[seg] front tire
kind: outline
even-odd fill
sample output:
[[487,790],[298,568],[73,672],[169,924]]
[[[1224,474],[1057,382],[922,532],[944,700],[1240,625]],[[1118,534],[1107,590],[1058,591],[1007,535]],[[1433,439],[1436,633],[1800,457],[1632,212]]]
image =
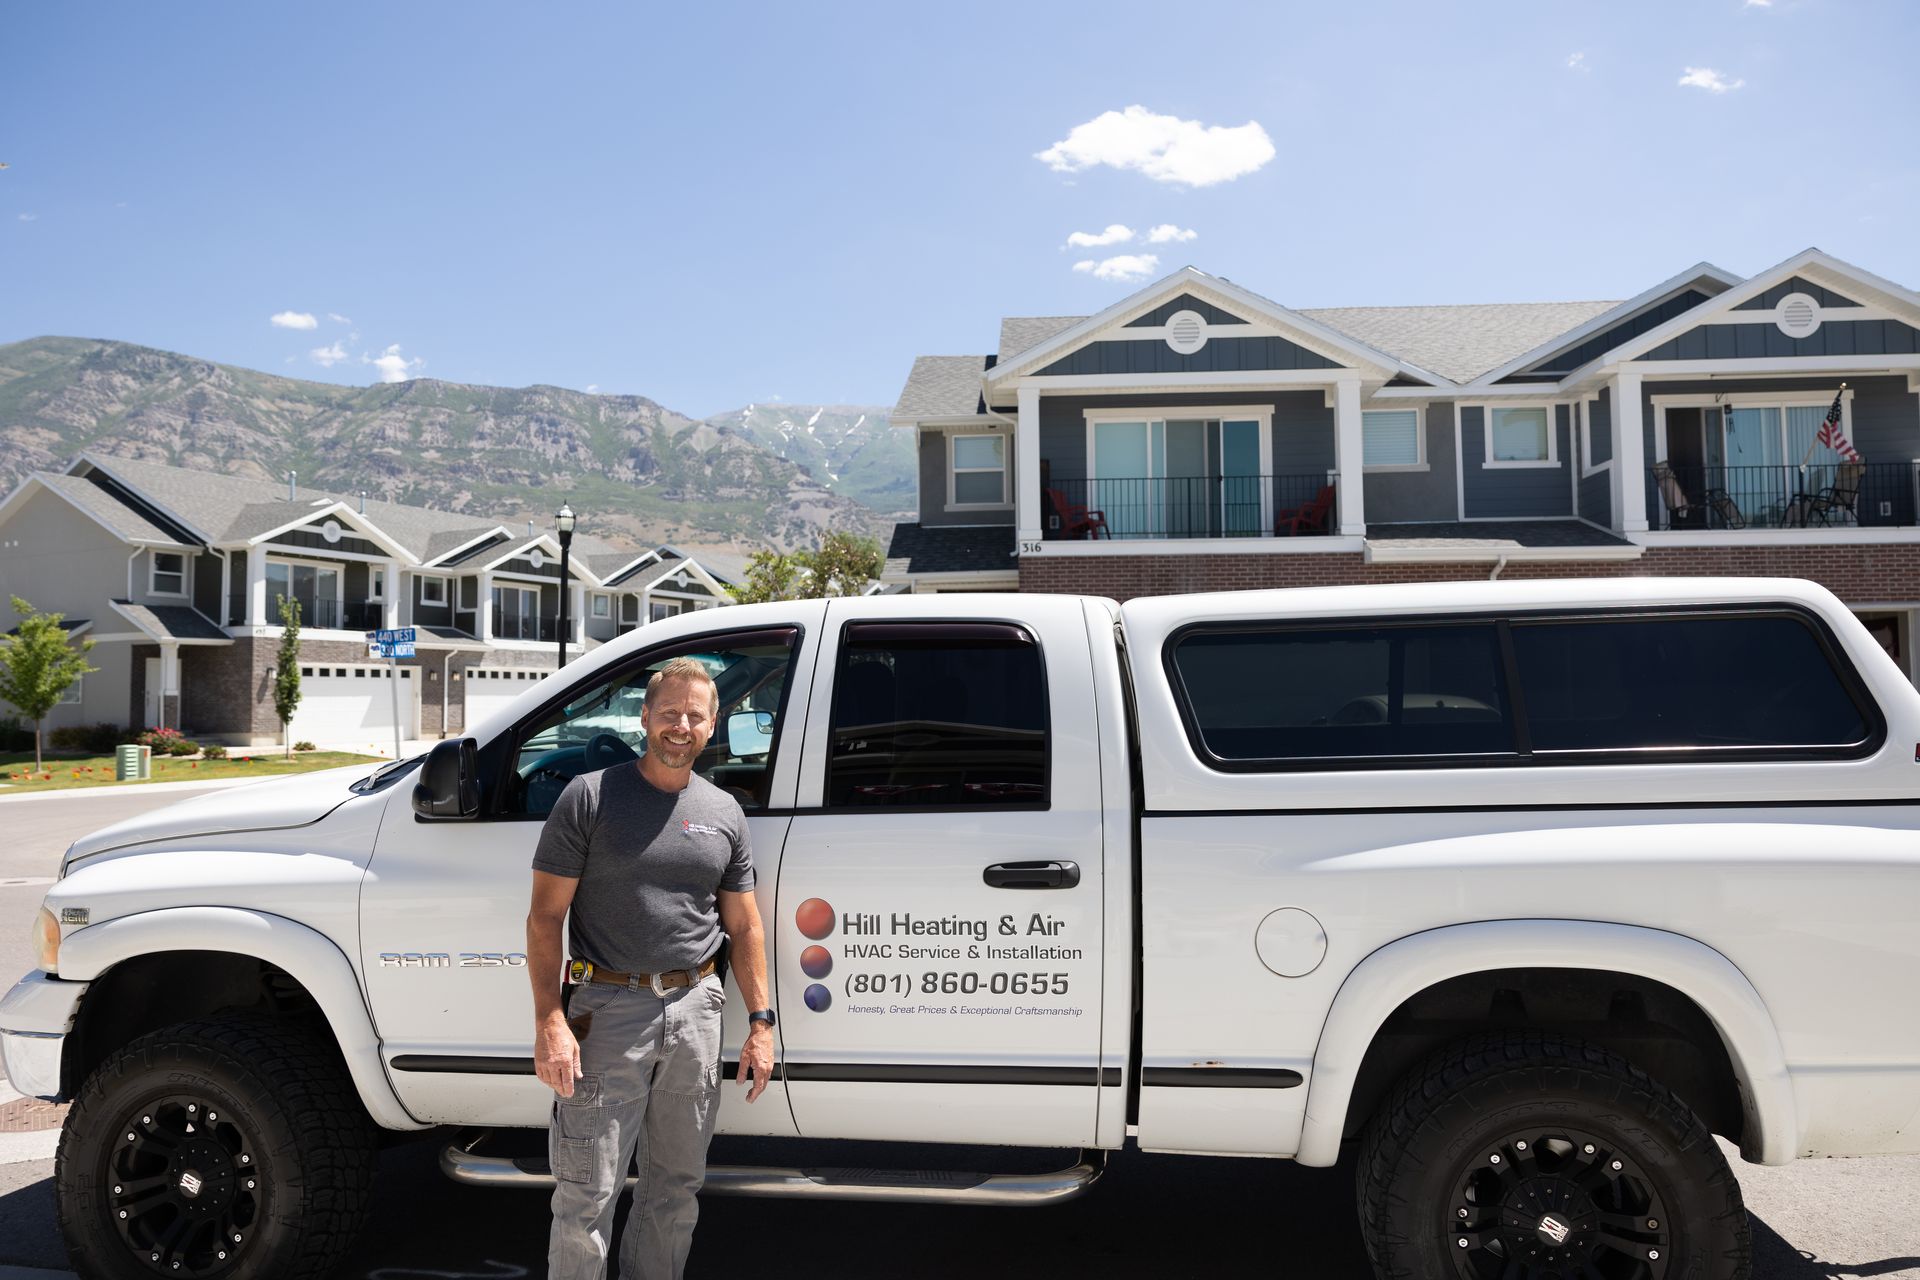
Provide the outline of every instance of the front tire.
[[297,1025],[246,1014],[177,1025],[144,1036],[112,1055],[81,1087],[62,1134],[55,1169],[58,1217],[74,1269],[84,1276],[126,1280],[192,1276],[240,1280],[318,1277],[330,1273],[356,1237],[370,1205],[375,1133],[332,1046]]
[[1357,1176],[1363,1238],[1377,1274],[1385,1280],[1408,1278],[1591,1280],[1746,1280],[1752,1270],[1750,1229],[1739,1186],[1712,1134],[1684,1102],[1616,1053],[1570,1038],[1539,1032],[1476,1035],[1441,1052],[1399,1084],[1363,1138]]

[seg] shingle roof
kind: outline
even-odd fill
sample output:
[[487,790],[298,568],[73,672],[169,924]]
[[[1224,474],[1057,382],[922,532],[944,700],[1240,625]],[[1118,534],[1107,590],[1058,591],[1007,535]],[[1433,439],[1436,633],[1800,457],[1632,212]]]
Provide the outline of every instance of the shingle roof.
[[154,638],[229,644],[233,641],[222,629],[195,609],[188,606],[144,605],[120,599],[109,601],[114,609]]
[[981,375],[987,366],[987,356],[918,356],[891,415],[900,419],[965,416],[979,412],[981,404]]
[[1017,572],[1014,556],[1015,530],[1010,526],[968,527],[929,527],[916,523],[896,523],[886,558],[885,575],[891,579],[907,574]]
[[998,352],[1000,362],[1008,361],[1087,319],[1085,316],[1044,316],[1040,317],[1004,317],[1001,322]]
[[175,544],[175,539],[134,510],[82,477],[36,472],[33,478],[112,530],[119,536],[128,540],[149,541]]
[[1539,346],[1619,304],[1611,301],[1306,309],[1299,313],[1375,348],[1462,384]]

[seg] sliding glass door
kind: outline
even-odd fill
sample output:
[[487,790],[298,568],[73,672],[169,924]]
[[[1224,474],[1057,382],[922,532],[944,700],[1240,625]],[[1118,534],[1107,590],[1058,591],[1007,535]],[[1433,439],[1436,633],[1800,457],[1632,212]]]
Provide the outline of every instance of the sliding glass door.
[[1104,512],[1111,536],[1141,538],[1256,536],[1272,528],[1272,500],[1263,463],[1261,423],[1253,419],[1166,419],[1092,421],[1089,434],[1089,506]]

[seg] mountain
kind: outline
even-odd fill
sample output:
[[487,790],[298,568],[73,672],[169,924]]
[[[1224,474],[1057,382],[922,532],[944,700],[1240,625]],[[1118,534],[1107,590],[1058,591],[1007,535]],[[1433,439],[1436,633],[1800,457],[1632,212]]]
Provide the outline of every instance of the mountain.
[[356,388],[289,378],[121,342],[48,336],[0,346],[0,485],[9,490],[30,471],[59,468],[81,449],[274,481],[295,469],[301,484],[507,520],[546,520],[563,500],[583,514],[582,529],[619,543],[786,549],[814,545],[825,531],[844,529],[885,538],[895,513],[914,505],[913,443],[886,426],[886,409],[854,406],[756,406],[698,421],[639,396],[594,395],[557,387],[493,388],[426,379]]

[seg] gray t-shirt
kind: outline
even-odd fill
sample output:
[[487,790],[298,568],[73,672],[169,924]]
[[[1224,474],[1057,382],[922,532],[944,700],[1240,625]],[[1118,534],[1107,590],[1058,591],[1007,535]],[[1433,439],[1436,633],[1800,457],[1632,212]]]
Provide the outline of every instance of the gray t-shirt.
[[570,955],[610,970],[651,973],[696,967],[717,951],[722,941],[716,891],[746,892],[755,885],[747,821],[737,800],[696,774],[680,793],[665,793],[646,780],[635,762],[576,776],[567,785],[545,822],[532,864],[536,870],[579,880],[570,915]]

